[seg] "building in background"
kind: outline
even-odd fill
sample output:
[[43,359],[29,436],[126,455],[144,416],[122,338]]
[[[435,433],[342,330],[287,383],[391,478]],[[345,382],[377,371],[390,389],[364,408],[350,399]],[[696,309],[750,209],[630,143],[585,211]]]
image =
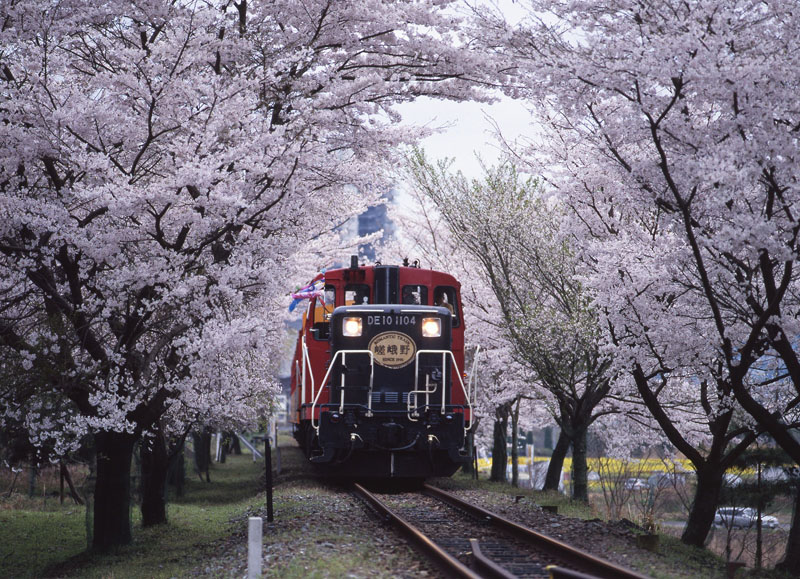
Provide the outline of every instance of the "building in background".
[[[390,219],[388,214],[387,205],[394,202],[396,195],[395,189],[391,189],[384,196],[386,203],[368,208],[365,212],[358,216],[357,221],[357,235],[362,236],[369,235],[382,230],[384,234],[383,240],[391,239],[394,235],[395,229],[394,225]],[[376,252],[373,244],[359,245],[359,254],[363,261],[367,263],[373,263],[376,259]]]

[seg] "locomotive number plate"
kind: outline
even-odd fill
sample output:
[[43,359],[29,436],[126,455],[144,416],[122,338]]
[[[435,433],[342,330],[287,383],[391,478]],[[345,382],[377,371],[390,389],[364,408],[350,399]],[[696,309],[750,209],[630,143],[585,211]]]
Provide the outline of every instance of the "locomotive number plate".
[[375,363],[388,368],[397,369],[404,367],[411,363],[414,359],[416,351],[416,346],[414,342],[408,335],[397,332],[384,332],[373,337],[369,343],[368,348],[373,354]]
[[416,325],[416,317],[408,315],[398,315],[382,314],[380,315],[372,315],[366,316],[366,323],[371,326],[376,325]]

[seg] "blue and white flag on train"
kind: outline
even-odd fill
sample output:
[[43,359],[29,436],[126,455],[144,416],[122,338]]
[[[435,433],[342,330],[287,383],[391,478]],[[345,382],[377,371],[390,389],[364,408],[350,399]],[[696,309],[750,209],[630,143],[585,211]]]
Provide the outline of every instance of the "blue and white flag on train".
[[290,295],[293,299],[289,307],[289,312],[292,312],[302,300],[309,299],[316,297],[324,297],[324,291],[325,283],[324,278],[301,288]]

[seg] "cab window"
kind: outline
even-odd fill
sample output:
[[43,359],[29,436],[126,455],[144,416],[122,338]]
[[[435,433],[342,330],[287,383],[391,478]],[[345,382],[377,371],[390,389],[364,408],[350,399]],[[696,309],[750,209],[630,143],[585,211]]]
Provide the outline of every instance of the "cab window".
[[334,286],[328,285],[325,288],[324,297],[326,312],[329,315],[326,317],[329,317],[333,310],[335,306],[336,290]]
[[345,298],[344,305],[361,305],[370,303],[370,289],[368,285],[364,284],[349,284],[345,286]]
[[419,285],[407,285],[402,287],[402,303],[406,305],[428,305],[428,287]]
[[326,286],[324,292],[324,297],[312,300],[313,316],[312,334],[315,339],[320,340],[325,340],[329,339],[329,320],[335,306],[335,287],[331,286]]
[[456,289],[450,286],[437,286],[434,290],[434,306],[444,307],[450,310],[453,315],[453,327],[458,327],[460,324],[460,313],[458,310],[457,296]]

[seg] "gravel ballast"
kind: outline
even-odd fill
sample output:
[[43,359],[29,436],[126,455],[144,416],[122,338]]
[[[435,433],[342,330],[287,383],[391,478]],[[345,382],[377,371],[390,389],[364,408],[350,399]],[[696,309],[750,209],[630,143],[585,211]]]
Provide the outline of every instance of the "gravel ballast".
[[[331,485],[314,478],[312,470],[296,447],[282,448],[284,469],[276,479],[274,494],[274,523],[266,523],[266,507],[244,513],[235,522],[235,532],[228,538],[204,550],[195,574],[204,577],[245,577],[247,573],[247,516],[264,516],[264,544],[262,568],[264,577],[346,577],[359,578],[388,577],[440,577],[439,572],[410,547],[405,540],[344,488]],[[535,504],[535,496],[530,493],[517,495],[463,487],[459,480],[441,479],[433,482],[465,500],[588,552],[651,577],[724,577],[723,566],[701,549],[689,549],[670,537],[661,536],[659,545],[653,551],[637,546],[637,536],[643,534],[641,530],[627,522],[610,523],[563,516],[546,511]]]

